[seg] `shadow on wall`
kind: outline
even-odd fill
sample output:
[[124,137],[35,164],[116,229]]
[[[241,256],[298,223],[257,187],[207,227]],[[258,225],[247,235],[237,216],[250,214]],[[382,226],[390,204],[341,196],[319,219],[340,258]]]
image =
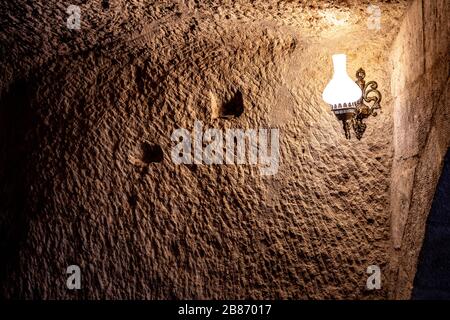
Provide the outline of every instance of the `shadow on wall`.
[[449,148],[444,161],[444,167],[434,197],[431,210],[428,219],[426,227],[424,243],[420,254],[416,276],[414,282],[414,287],[412,295],[412,299],[450,299],[450,150]]
[[12,273],[18,266],[18,254],[28,232],[31,213],[27,211],[27,203],[29,188],[27,183],[28,173],[26,168],[28,155],[34,150],[28,139],[34,140],[34,134],[27,134],[32,124],[33,119],[31,115],[30,98],[33,92],[26,80],[18,80],[11,86],[9,91],[0,98],[0,261],[0,287],[5,288],[4,284]]

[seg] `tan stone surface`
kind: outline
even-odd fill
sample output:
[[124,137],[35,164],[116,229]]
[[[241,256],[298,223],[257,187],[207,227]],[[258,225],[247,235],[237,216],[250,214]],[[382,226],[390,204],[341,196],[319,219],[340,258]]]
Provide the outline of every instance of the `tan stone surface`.
[[[64,22],[66,3],[12,1],[2,5],[2,21],[6,21],[0,40],[7,58],[1,66],[0,148],[2,231],[2,295],[6,297],[39,298],[265,298],[387,298],[388,285],[378,292],[365,291],[366,267],[377,263],[385,272],[390,259],[390,192],[394,126],[390,79],[389,52],[406,5],[404,1],[272,1],[159,2],[145,5],[142,1],[112,1],[108,12],[97,1],[84,1],[82,31],[67,31]],[[278,175],[263,178],[255,166],[174,165],[170,159],[170,134],[179,126],[191,130],[196,119],[213,128],[280,128],[281,162]],[[368,79],[377,80],[383,93],[383,113],[369,120],[364,140],[345,140],[342,129],[320,97],[331,74],[331,53],[346,52],[349,60],[348,71],[353,76],[358,67],[365,67]],[[70,264],[81,265],[83,290],[75,293],[65,289],[65,268]],[[238,93],[242,94],[243,113],[239,118],[225,119],[218,117],[218,110]],[[383,11],[381,31],[367,30],[367,5],[378,4]],[[163,152],[163,162],[151,162],[158,158],[158,145]],[[384,271],[382,283],[392,283]]]
[[[442,169],[443,159],[450,145],[450,111],[448,98],[449,86],[448,76],[449,72],[448,47],[448,13],[449,7],[444,5],[444,1],[423,1],[422,7],[417,0],[406,13],[405,21],[417,21],[418,23],[410,25],[403,23],[391,52],[391,62],[395,70],[392,74],[392,83],[405,81],[408,85],[393,87],[394,105],[394,157],[391,188],[392,231],[393,249],[391,260],[391,267],[393,271],[390,293],[390,298],[405,299],[410,297],[420,251],[423,241],[426,223],[436,186]],[[426,68],[421,69],[416,64],[421,64],[422,60],[413,61],[411,53],[421,54],[422,57],[426,57]],[[411,34],[419,34],[423,31],[424,42],[411,40]],[[401,70],[397,69],[399,52],[410,52],[401,56]],[[416,18],[422,15],[424,18],[422,23]],[[422,14],[416,11],[422,9]]]
[[391,59],[393,66],[391,82],[391,88],[394,97],[397,94],[402,93],[405,88],[413,83],[424,72],[425,60],[423,38],[424,40],[422,0],[412,1],[412,3],[408,9],[408,14],[405,15],[402,21],[401,27],[395,40],[392,50]]

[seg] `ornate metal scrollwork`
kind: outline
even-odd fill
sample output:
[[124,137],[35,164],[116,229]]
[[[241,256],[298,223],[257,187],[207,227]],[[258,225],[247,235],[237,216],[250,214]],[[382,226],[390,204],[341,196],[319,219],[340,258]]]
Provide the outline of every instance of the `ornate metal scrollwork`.
[[[377,82],[373,81],[366,83],[364,79],[366,75],[365,71],[361,67],[356,73],[357,78],[356,82],[362,90],[362,97],[357,106],[355,114],[352,119],[352,125],[358,140],[362,140],[361,139],[367,127],[363,120],[371,115],[373,116],[377,116],[377,109],[381,109],[381,105],[380,105],[382,98],[381,94],[378,90],[378,86]],[[347,138],[349,137],[349,133],[345,129]],[[372,103],[371,106],[366,104]]]

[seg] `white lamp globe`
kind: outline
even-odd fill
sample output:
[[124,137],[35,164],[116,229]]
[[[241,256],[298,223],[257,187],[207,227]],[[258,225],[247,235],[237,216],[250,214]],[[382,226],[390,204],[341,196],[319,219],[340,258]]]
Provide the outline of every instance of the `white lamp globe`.
[[332,56],[334,68],[334,73],[332,78],[326,87],[322,96],[324,101],[329,104],[337,116],[349,113],[354,113],[356,108],[357,102],[362,98],[362,92],[360,87],[348,76],[346,68],[346,54],[336,54]]

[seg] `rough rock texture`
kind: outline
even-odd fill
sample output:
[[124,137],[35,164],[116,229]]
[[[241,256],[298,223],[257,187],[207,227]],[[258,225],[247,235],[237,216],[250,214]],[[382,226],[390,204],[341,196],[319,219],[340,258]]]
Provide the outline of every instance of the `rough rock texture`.
[[394,159],[392,173],[391,197],[393,250],[392,257],[392,281],[391,298],[410,298],[418,257],[423,241],[425,226],[435,190],[442,168],[444,157],[450,145],[449,71],[449,10],[448,1],[444,0],[430,1],[420,0],[414,2],[407,12],[392,49],[391,59],[392,69],[392,94],[394,98]]
[[[82,29],[75,32],[65,27],[67,1],[17,1],[1,3],[2,43],[0,130],[1,290],[3,297],[72,299],[83,298],[226,298],[230,299],[251,298],[387,298],[390,280],[383,271],[383,290],[365,291],[367,266],[374,264],[388,270],[390,239],[389,187],[392,162],[393,111],[390,84],[389,50],[406,7],[406,1],[206,1],[147,2],[134,0],[109,1],[109,9],[104,9],[100,1],[78,1],[82,9]],[[281,160],[278,175],[261,177],[257,165],[175,165],[170,157],[172,131],[177,128],[192,129],[195,119],[213,128],[280,128]],[[332,72],[331,54],[344,51],[349,59],[348,70],[352,76],[359,67],[365,67],[368,80],[377,80],[383,94],[383,112],[376,118],[370,118],[364,139],[347,141],[340,126],[320,95]],[[82,270],[82,291],[68,291],[65,286],[67,265],[78,264]],[[368,4],[378,4],[382,11],[382,30],[367,30]]]

